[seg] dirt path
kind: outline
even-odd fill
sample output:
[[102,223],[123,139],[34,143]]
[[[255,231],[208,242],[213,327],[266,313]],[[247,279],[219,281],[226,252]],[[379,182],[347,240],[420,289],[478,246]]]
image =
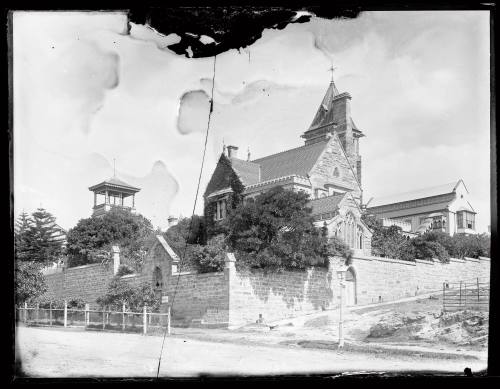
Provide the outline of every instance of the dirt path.
[[[420,371],[451,372],[462,374],[465,367],[470,367],[474,373],[486,368],[486,361],[440,360],[437,364],[435,359],[404,356],[386,356],[326,350],[316,350],[287,347],[274,347],[210,342],[178,337],[171,337],[166,340],[160,373],[161,376],[196,376],[200,374],[250,375],[326,373],[380,371],[392,372],[397,371]],[[155,377],[161,346],[162,337],[56,329],[20,327],[17,331],[17,353],[22,363],[22,370],[25,375],[36,377]]]

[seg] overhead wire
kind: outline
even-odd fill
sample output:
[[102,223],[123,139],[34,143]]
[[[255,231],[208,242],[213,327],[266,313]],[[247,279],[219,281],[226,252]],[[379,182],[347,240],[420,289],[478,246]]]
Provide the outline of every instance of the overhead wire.
[[[195,198],[187,235],[185,239],[185,243],[183,251],[179,263],[178,271],[177,280],[173,295],[171,303],[169,300],[170,307],[173,307],[179,282],[182,267],[185,257],[188,245],[188,241],[191,234],[195,212],[203,170],[208,138],[210,128],[211,118],[213,111],[215,76],[216,70],[216,55],[214,56],[213,73],[211,93],[210,106],[208,117],[207,126],[204,143],[202,159],[198,180]],[[165,341],[167,332],[167,327],[164,332],[160,354],[158,361],[158,364],[156,378],[158,378],[160,370]]]

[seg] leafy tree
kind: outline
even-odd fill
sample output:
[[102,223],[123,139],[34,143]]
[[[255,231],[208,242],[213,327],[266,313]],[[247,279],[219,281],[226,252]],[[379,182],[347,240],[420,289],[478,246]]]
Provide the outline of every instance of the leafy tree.
[[24,302],[28,302],[42,295],[47,291],[47,287],[44,276],[41,272],[41,264],[33,261],[25,261],[17,260],[15,268],[15,298],[17,304],[23,304]]
[[486,234],[471,235],[467,234],[459,233],[461,234],[455,234],[451,239],[452,245],[452,249],[450,253],[453,257],[462,258],[467,257],[478,258],[479,256],[483,256],[490,257],[491,245],[491,237]]
[[322,230],[316,227],[311,216],[311,209],[307,207],[308,200],[308,194],[285,189],[281,187],[276,187],[257,196],[254,202],[241,203],[236,206],[228,216],[228,230],[227,243],[231,249],[238,252],[239,259],[247,265],[254,268],[281,269],[287,268],[301,269],[311,266],[328,266],[328,256],[332,249],[329,241]]
[[158,311],[161,302],[160,297],[156,295],[150,283],[144,282],[137,286],[132,285],[118,277],[114,277],[108,286],[107,292],[95,301],[104,309],[118,310],[122,309],[123,303],[127,306],[129,310],[137,312],[143,309],[143,305],[147,305],[149,311]]
[[401,233],[401,228],[396,226],[383,227],[381,220],[371,215],[363,215],[362,219],[365,223],[373,232],[371,244],[373,255],[377,256],[395,258],[400,258],[400,251],[407,240]]
[[204,217],[198,215],[194,215],[193,218],[181,218],[176,225],[173,226],[168,229],[165,234],[165,238],[169,243],[174,251],[181,256],[186,244],[191,244],[202,245],[206,244],[205,223]]
[[143,263],[147,248],[154,236],[153,227],[150,221],[141,215],[132,213],[127,209],[116,208],[99,217],[92,217],[80,220],[75,227],[68,231],[67,240],[67,249],[70,267],[109,260],[111,246],[117,244],[120,248],[122,258],[138,271]]
[[206,246],[198,245],[192,250],[191,254],[198,271],[202,273],[223,271],[225,262],[226,248],[226,239],[224,235],[217,235],[208,241]]

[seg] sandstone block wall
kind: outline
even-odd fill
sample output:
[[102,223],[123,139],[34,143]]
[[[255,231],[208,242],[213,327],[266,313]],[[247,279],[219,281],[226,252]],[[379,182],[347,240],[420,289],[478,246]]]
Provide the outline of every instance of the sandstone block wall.
[[229,324],[229,284],[227,280],[227,274],[221,272],[200,274],[196,273],[178,274],[174,274],[170,276],[167,282],[167,289],[166,293],[171,304],[171,311],[173,320],[177,322],[182,322],[186,324],[215,325],[220,326]]
[[231,325],[237,325],[247,323],[255,323],[261,316],[264,321],[271,321],[296,316],[306,312],[319,311],[333,307],[336,302],[333,296],[339,292],[332,283],[332,274],[326,269],[311,269],[306,271],[284,271],[280,273],[266,273],[260,270],[249,272],[236,272],[230,278],[230,293],[229,300]]
[[414,262],[409,262],[386,258],[370,257],[355,257],[352,264],[356,277],[356,286],[357,304],[361,305],[386,301],[390,301],[429,292],[442,290],[444,282],[458,282],[462,280],[471,280],[477,277],[489,280],[490,263],[489,259],[477,259],[467,258],[466,260],[450,259],[450,263],[446,264],[437,261],[433,262],[418,260]]

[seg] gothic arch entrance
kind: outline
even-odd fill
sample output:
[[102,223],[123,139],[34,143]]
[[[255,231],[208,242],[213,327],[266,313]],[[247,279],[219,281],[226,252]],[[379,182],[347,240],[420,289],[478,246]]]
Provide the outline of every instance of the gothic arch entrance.
[[347,306],[351,306],[356,305],[357,300],[356,291],[356,275],[354,269],[351,267],[349,267],[346,273],[345,279],[346,291],[346,304]]
[[153,287],[156,297],[160,298],[161,299],[163,287],[163,281],[161,268],[158,266],[156,266],[153,272]]

